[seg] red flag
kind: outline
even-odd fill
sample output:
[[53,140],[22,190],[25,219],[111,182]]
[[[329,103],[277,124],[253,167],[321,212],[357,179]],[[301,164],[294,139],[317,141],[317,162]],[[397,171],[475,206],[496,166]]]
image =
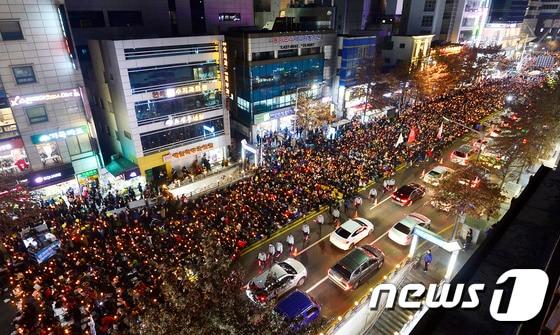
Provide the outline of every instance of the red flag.
[[442,139],[443,133],[443,122],[442,122],[439,128],[439,130],[437,134],[437,139]]
[[416,139],[417,133],[417,129],[414,125],[410,130],[410,132],[408,136],[407,143],[409,144],[413,143]]

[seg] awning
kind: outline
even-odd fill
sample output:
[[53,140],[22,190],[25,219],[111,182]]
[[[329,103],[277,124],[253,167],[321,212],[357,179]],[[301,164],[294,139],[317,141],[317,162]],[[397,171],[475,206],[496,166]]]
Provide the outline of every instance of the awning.
[[134,163],[130,161],[125,158],[120,157],[115,160],[112,160],[108,165],[107,163],[106,168],[114,177],[123,176],[127,179],[130,179],[140,175],[139,167]]

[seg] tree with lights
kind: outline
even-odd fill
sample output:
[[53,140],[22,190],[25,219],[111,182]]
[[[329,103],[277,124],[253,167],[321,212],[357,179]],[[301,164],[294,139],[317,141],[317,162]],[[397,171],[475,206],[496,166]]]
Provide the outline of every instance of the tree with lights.
[[448,211],[457,217],[452,236],[455,237],[458,227],[460,217],[472,216],[477,217],[485,216],[489,217],[497,214],[501,204],[504,200],[499,187],[489,179],[488,175],[482,167],[474,164],[457,170],[448,177],[441,181],[438,187],[434,189],[434,193],[432,197],[432,204],[441,209]]
[[[138,322],[131,320],[133,332],[139,334],[162,335],[177,335],[181,334],[198,335],[223,334],[295,334],[290,324],[274,311],[274,300],[263,306],[258,306],[247,298],[243,293],[245,283],[242,272],[231,260],[218,242],[208,237],[201,255],[192,255],[191,259],[185,260],[182,264],[191,264],[173,268],[160,267],[162,271],[161,301],[148,302],[147,307],[140,313]],[[315,334],[323,324],[321,320],[317,322],[298,334]]]
[[302,128],[306,130],[311,131],[318,129],[334,121],[336,118],[335,114],[331,110],[330,103],[325,103],[318,99],[313,99],[305,94],[299,94],[297,97],[297,101],[295,113],[295,120],[297,128]]

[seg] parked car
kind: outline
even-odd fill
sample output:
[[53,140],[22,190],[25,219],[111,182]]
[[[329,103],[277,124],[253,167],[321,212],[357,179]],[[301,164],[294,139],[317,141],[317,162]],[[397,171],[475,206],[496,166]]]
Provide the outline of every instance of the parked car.
[[475,154],[475,150],[469,145],[461,145],[460,147],[455,150],[451,153],[450,158],[451,162],[461,165],[466,166],[471,156]]
[[454,170],[450,168],[443,166],[436,166],[423,176],[423,181],[426,183],[434,186],[438,186],[441,180],[442,180],[450,175],[450,174],[454,172]]
[[431,220],[427,217],[421,214],[417,213],[411,213],[402,219],[398,222],[390,229],[388,233],[388,237],[395,242],[402,245],[410,245],[412,238],[412,233],[413,229],[417,226],[423,227],[429,229],[431,225]]
[[391,197],[393,202],[402,206],[409,206],[415,201],[421,198],[425,195],[425,191],[426,191],[425,187],[419,184],[415,183],[411,183],[401,187],[392,193]]
[[329,239],[332,244],[338,248],[343,250],[347,250],[351,248],[367,236],[374,230],[374,226],[372,222],[363,218],[353,218],[355,219],[350,219],[345,222],[331,234]]
[[305,328],[320,316],[320,305],[310,296],[306,293],[296,289],[287,295],[278,302],[275,308],[275,311],[286,318],[295,331]]
[[307,276],[307,271],[304,265],[298,261],[292,258],[288,258],[288,259],[274,264],[270,269],[257,276],[250,281],[246,288],[246,294],[252,301],[263,304],[270,300],[280,296],[284,294],[292,289],[303,285]]
[[328,278],[335,284],[345,290],[355,289],[375,272],[383,266],[385,254],[378,248],[371,245],[364,245],[354,249],[347,255],[340,260],[332,267],[328,271]]

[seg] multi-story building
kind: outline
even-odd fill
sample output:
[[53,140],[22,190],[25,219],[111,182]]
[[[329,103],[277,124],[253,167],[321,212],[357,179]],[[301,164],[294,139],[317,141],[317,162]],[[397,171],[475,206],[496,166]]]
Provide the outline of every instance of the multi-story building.
[[227,148],[230,143],[229,115],[225,108],[222,90],[227,84],[227,75],[224,69],[226,54],[222,35],[124,40],[92,40],[89,44],[99,97],[95,97],[102,108],[96,118],[105,158],[112,157],[107,169],[114,175],[130,171],[134,174],[141,173],[149,181],[169,172],[173,168],[189,167],[193,161],[205,157],[211,162],[221,162],[227,155]]
[[96,136],[79,65],[76,61],[64,6],[47,0],[31,2],[15,0],[0,6],[0,121],[0,144],[1,174],[13,175],[20,180],[26,180],[31,188],[41,188],[43,193],[49,195],[62,193],[70,187],[78,189],[79,183],[86,183],[97,176],[99,165]]
[[229,104],[232,120],[232,127],[237,133],[255,142],[257,134],[294,127],[294,107],[297,93],[306,94],[315,97],[331,95],[333,81],[336,65],[337,35],[333,32],[324,31],[306,32],[285,32],[239,31],[228,34],[226,38],[229,62],[228,68],[230,81]]
[[[376,36],[368,35],[338,35],[338,45],[337,70],[335,78],[334,87],[337,88],[336,93],[332,96],[337,110],[343,111],[343,115],[350,118],[363,109],[361,106],[364,102],[351,98],[352,90],[357,87],[364,84],[368,80],[367,76],[359,73],[358,68],[362,67],[373,66],[376,52]],[[364,64],[368,62],[371,64]]]
[[454,43],[464,43],[477,44],[480,38],[481,32],[487,20],[489,5],[489,0],[405,0],[403,11],[403,17],[401,23],[401,34],[412,35],[434,35],[434,40],[442,40]]
[[386,48],[382,50],[383,59],[383,65],[387,67],[418,65],[419,62],[422,62],[428,58],[430,54],[432,40],[435,35],[418,35],[414,36],[400,35],[393,35]]
[[530,0],[528,4],[527,10],[524,21],[531,30],[536,36],[535,42],[547,41],[560,39],[560,0]]

